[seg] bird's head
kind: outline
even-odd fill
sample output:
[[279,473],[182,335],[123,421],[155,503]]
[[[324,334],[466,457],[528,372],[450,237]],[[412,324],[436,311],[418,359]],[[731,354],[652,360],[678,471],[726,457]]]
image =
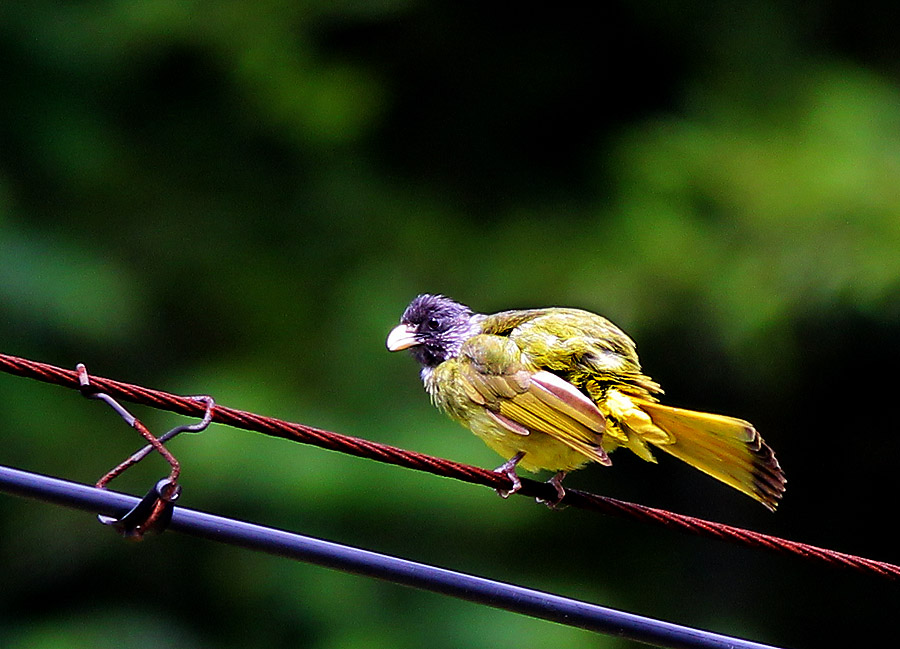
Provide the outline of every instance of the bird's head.
[[476,327],[471,310],[467,307],[441,295],[422,294],[416,297],[408,306],[401,317],[400,324],[391,331],[386,341],[387,348],[391,351],[410,349],[414,358],[425,368],[433,368],[444,361],[457,355],[464,341],[476,333]]

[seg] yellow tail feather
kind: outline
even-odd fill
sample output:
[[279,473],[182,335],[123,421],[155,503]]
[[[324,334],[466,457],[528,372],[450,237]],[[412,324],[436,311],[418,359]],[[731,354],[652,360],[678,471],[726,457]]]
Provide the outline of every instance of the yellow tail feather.
[[647,442],[759,501],[773,512],[785,490],[785,477],[773,453],[750,423],[736,418],[675,408],[635,398],[633,402],[650,417],[654,425],[669,434],[672,439],[662,443],[641,435]]

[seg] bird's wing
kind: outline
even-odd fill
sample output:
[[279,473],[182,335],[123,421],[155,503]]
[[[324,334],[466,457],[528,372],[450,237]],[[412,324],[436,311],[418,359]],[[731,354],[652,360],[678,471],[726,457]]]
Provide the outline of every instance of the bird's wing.
[[522,435],[537,431],[548,435],[597,462],[608,465],[610,461],[600,444],[606,426],[605,417],[591,400],[572,385],[549,371],[531,369],[523,363],[521,351],[514,341],[504,336],[482,334],[472,337],[463,345],[459,357],[459,377],[467,396],[474,402],[485,407],[497,423],[511,432]]
[[586,389],[591,382],[620,385],[635,388],[642,397],[661,392],[660,386],[642,373],[633,340],[614,324],[601,316],[580,309],[551,308],[523,311],[509,311],[487,316],[482,324],[482,331],[505,335],[514,341],[532,367],[549,370],[581,389]]

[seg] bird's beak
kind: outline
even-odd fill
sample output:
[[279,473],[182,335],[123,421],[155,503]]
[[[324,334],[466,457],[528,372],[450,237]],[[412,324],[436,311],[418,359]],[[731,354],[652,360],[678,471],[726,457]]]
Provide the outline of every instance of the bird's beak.
[[416,337],[416,329],[410,325],[406,324],[401,324],[394,328],[389,334],[386,341],[386,346],[389,351],[400,351],[414,346],[420,344]]

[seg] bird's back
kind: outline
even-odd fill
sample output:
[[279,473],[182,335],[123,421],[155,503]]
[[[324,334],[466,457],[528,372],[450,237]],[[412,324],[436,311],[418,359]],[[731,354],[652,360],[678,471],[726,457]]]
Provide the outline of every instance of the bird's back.
[[486,316],[481,325],[483,333],[507,336],[516,343],[522,352],[524,361],[536,369],[548,370],[560,376],[586,393],[595,401],[599,401],[611,385],[646,399],[661,391],[660,386],[642,373],[634,343],[630,337],[606,318],[584,310],[568,308],[548,308],[542,309],[507,311]]

